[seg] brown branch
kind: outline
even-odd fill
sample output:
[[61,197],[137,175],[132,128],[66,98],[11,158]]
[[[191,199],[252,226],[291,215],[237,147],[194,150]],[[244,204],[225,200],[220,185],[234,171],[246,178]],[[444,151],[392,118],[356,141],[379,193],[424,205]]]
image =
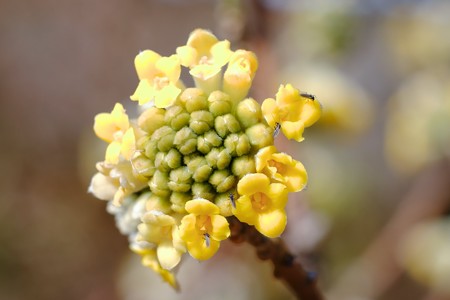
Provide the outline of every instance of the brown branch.
[[231,232],[230,240],[235,243],[241,243],[246,241],[255,247],[258,257],[262,260],[271,260],[274,266],[274,276],[279,279],[284,281],[298,298],[304,300],[320,300],[324,299],[317,286],[315,273],[305,271],[298,260],[290,253],[282,239],[270,239],[260,233],[252,226],[242,223],[236,217],[230,217],[229,220]]

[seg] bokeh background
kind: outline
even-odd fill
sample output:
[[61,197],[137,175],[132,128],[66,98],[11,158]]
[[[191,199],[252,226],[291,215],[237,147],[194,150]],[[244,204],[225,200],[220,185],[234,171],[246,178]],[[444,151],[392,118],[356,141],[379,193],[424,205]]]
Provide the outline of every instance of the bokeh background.
[[182,292],[177,294],[149,270],[145,269],[127,248],[127,239],[116,230],[113,218],[105,212],[105,203],[86,193],[95,162],[102,159],[105,145],[95,139],[92,129],[94,114],[111,110],[115,102],[122,101],[130,113],[134,109],[128,98],[138,84],[132,60],[138,51],[149,48],[167,56],[186,42],[189,32],[198,27],[211,29],[219,38],[230,39],[234,48],[243,47],[255,51],[261,63],[251,95],[260,101],[275,94],[279,83],[291,82],[301,90],[315,95],[323,105],[324,115],[320,123],[306,133],[306,140],[298,145],[289,143],[280,135],[277,139],[280,148],[289,150],[309,171],[309,188],[290,200],[288,227],[283,237],[308,270],[317,271],[320,285],[329,299],[416,299],[435,300],[450,299],[450,69],[450,1],[441,0],[347,0],[343,1],[207,0],[114,0],[82,1],[26,0],[0,2],[0,299],[112,299],[293,299],[288,290],[273,278],[270,264],[259,262],[250,246],[225,243],[215,258],[202,264],[188,259],[178,271]]

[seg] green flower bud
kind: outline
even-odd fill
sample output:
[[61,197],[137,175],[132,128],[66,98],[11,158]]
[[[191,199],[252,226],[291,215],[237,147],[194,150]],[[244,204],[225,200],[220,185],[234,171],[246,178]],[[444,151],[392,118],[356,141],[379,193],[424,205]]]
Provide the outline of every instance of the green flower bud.
[[216,192],[213,186],[208,183],[204,182],[202,183],[194,182],[191,188],[193,199],[198,198],[203,198],[208,200],[213,201],[216,195]]
[[132,157],[131,162],[133,169],[137,174],[147,177],[152,177],[156,169],[155,164],[154,166],[154,161],[149,159],[144,155],[138,152],[135,153],[137,154]]
[[190,116],[180,105],[173,105],[167,109],[165,116],[165,120],[166,124],[167,124],[176,131],[189,124]]
[[209,181],[210,184],[213,185],[218,193],[223,193],[234,187],[236,183],[236,178],[226,169],[222,170],[217,170],[210,176]]
[[169,197],[171,192],[168,186],[169,178],[167,173],[162,172],[158,170],[156,170],[154,174],[149,183],[149,186],[152,192],[156,195],[163,197]]
[[192,179],[192,174],[186,166],[185,166],[178,168],[170,172],[170,180],[168,184],[168,186],[172,191],[177,192],[187,192],[191,189]]
[[141,199],[141,197],[147,198],[146,205],[146,210],[148,211],[153,210],[157,210],[167,214],[171,213],[171,203],[170,203],[168,198],[166,197],[159,196],[150,192],[148,192],[141,194],[138,199]]
[[246,156],[248,155],[244,156],[241,156],[234,159],[232,163],[231,169],[233,174],[239,178],[241,178],[245,175],[249,173],[255,173],[256,171],[254,158],[251,156]]
[[204,110],[199,110],[201,111],[195,111],[191,113],[191,116],[189,124],[190,128],[197,134],[202,134],[210,130],[214,123],[214,118],[212,114],[208,111]]
[[220,210],[220,214],[224,216],[224,217],[228,217],[233,215],[232,210],[232,205],[231,198],[230,194],[232,194],[235,200],[236,196],[236,192],[232,189],[231,192],[227,192],[217,195],[214,201],[217,206],[218,206]]
[[213,148],[205,157],[207,162],[211,167],[216,168],[217,166],[217,164],[218,156],[221,151],[221,149],[219,148]]
[[247,128],[258,123],[262,120],[262,115],[261,108],[258,102],[250,98],[248,98],[238,103],[236,110],[236,116],[241,125],[245,128]]
[[166,157],[167,153],[163,152],[158,152],[155,157],[154,164],[157,169],[162,172],[169,172],[171,169],[166,162]]
[[213,130],[211,130],[198,137],[197,142],[197,149],[204,154],[206,154],[210,152],[213,147],[218,147],[223,144],[222,143],[222,138]]
[[231,134],[227,136],[224,142],[225,147],[229,153],[233,156],[240,156],[248,153],[251,149],[251,147],[249,139],[246,134]]
[[273,145],[273,129],[266,125],[261,123],[259,123],[252,126],[246,130],[246,133],[253,148],[256,151],[266,146]]
[[171,209],[177,213],[184,214],[186,213],[185,206],[186,202],[192,200],[192,195],[189,193],[187,193],[173,192],[170,197],[171,207]]
[[173,146],[173,141],[175,136],[175,132],[171,127],[167,126],[162,126],[162,127],[158,129],[152,134],[151,139],[151,140],[156,141],[157,141],[157,146],[160,152],[161,151],[166,152],[170,150]]
[[169,150],[169,151],[165,157],[164,160],[168,167],[172,169],[175,169],[181,166],[182,159],[182,155],[175,149],[173,148]]
[[150,135],[156,130],[161,127],[165,125],[164,117],[165,115],[165,110],[160,108],[155,107],[151,107],[145,111],[139,116],[138,121],[138,126],[145,131]]
[[197,143],[197,135],[188,127],[183,127],[182,129],[178,131],[175,135],[174,142],[174,144],[180,152],[181,154],[186,155],[190,154],[196,151]]
[[222,150],[218,153],[216,165],[219,170],[228,167],[231,161],[232,157],[226,148],[222,148]]
[[158,142],[159,141],[150,139],[145,145],[145,149],[144,147],[145,153],[145,157],[146,155],[149,159],[154,160],[156,156],[156,155],[159,151],[157,146]]
[[139,137],[136,142],[136,148],[137,150],[141,150],[145,151],[145,148],[150,139],[150,136],[148,135],[144,135],[140,137]]
[[180,96],[180,100],[184,105],[186,109],[189,113],[194,112],[192,111],[204,110],[208,109],[208,102],[205,94],[202,89],[196,88],[186,88]]
[[218,91],[218,90],[211,93],[208,98],[209,107],[209,111],[216,117],[217,116],[224,115],[230,113],[232,108],[232,104],[231,99],[229,95],[221,91]]
[[197,156],[197,157],[189,161],[188,165],[187,166],[192,174],[192,178],[197,182],[203,182],[208,180],[212,172],[212,168],[207,162],[206,158],[201,156]]
[[239,123],[235,117],[231,114],[227,114],[225,115],[216,117],[214,126],[217,133],[223,138],[224,138],[230,133],[235,133],[240,131],[241,129]]

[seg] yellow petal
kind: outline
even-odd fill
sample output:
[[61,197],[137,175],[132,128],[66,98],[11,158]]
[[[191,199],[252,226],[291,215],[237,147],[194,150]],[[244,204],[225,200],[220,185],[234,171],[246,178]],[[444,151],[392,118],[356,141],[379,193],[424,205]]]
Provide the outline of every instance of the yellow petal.
[[134,101],[139,101],[139,105],[142,105],[152,100],[155,94],[155,90],[154,88],[147,79],[142,79],[139,83],[134,94],[130,96],[130,99]]
[[222,41],[218,42],[212,46],[210,50],[211,56],[213,59],[214,63],[220,66],[221,67],[225,65],[230,59],[233,53],[230,49],[230,43],[227,39]]
[[192,242],[187,244],[188,251],[190,255],[194,258],[198,260],[206,260],[210,258],[216,253],[219,248],[220,244],[221,243],[213,239],[209,239],[209,245],[207,245],[206,240],[202,240],[198,239],[196,242]]
[[289,139],[293,139],[297,141],[298,142],[300,142],[304,140],[303,134],[304,130],[304,124],[302,121],[294,122],[284,121],[286,122],[281,122],[281,129],[284,135]]
[[287,220],[286,215],[284,210],[277,209],[259,215],[258,221],[255,225],[259,232],[260,232],[268,237],[273,238],[278,237],[284,230],[286,226]]
[[211,237],[212,238],[218,241],[220,241],[225,239],[229,237],[230,233],[229,225],[228,222],[225,217],[224,217],[220,215],[214,215],[209,218],[211,218],[212,228],[212,232],[210,233]]
[[267,165],[268,159],[269,161],[272,157],[272,153],[273,155],[277,150],[275,146],[266,146],[268,147],[261,148],[257,153],[255,157],[255,164],[256,170],[257,172],[261,172]]
[[251,198],[245,195],[240,197],[236,200],[236,208],[232,207],[232,211],[235,216],[242,222],[244,222],[250,225],[254,225],[257,220],[258,215],[253,208],[251,200]]
[[208,200],[204,199],[193,199],[195,200],[188,201],[185,206],[186,211],[192,214],[197,215],[210,215],[219,214],[220,210],[219,209],[215,204]]
[[112,200],[118,188],[114,183],[113,179],[111,177],[103,175],[102,173],[97,173],[92,177],[90,185],[88,189],[88,192],[92,193],[95,197],[100,199],[103,200]]
[[284,208],[288,200],[288,193],[287,189],[285,185],[280,183],[274,183],[270,184],[269,189],[267,193],[267,195],[271,200],[271,204],[272,208]]
[[180,89],[173,84],[171,82],[170,84],[164,87],[155,94],[155,106],[158,108],[165,108],[169,107],[174,104],[178,96],[181,92],[181,89]]
[[187,46],[181,46],[176,49],[176,52],[180,60],[180,64],[186,67],[190,67],[195,64],[198,60],[197,52],[193,47]]
[[264,117],[269,126],[274,127],[280,120],[276,102],[273,98],[267,98],[262,104],[261,109]]
[[179,59],[177,55],[173,55],[169,57],[161,57],[156,63],[155,67],[159,70],[168,78],[170,82],[174,83],[177,82],[180,76],[181,70],[180,63]]
[[96,115],[94,123],[94,131],[98,137],[102,139],[107,142],[112,142],[114,139],[114,134],[119,131],[123,131],[127,130],[129,126],[129,122],[128,118],[123,107],[120,103],[116,103],[111,113],[101,113]]
[[123,137],[122,138],[121,149],[121,153],[124,157],[126,160],[130,160],[136,149],[136,141],[133,128],[129,128],[125,133]]
[[146,79],[153,80],[154,77],[157,72],[158,71],[154,68],[156,63],[161,57],[159,54],[151,50],[144,50],[137,55],[135,59],[135,66],[138,76],[139,80]]
[[170,270],[176,266],[177,266],[181,259],[181,253],[173,247],[172,243],[169,240],[158,245],[157,250],[157,256],[161,266],[163,269]]
[[199,57],[206,56],[204,55],[209,56],[210,50],[212,46],[218,42],[217,37],[216,39],[215,35],[208,31],[203,29],[195,29],[190,35],[187,42],[187,45],[192,47],[196,49]]
[[105,157],[105,161],[110,164],[116,164],[119,162],[119,158],[121,150],[121,146],[120,142],[117,142],[115,141],[111,143],[107,146]]
[[270,183],[270,182],[269,178],[265,175],[261,173],[251,173],[253,174],[248,174],[241,178],[237,186],[238,193],[241,195],[250,195],[254,194],[258,192],[262,192],[266,191]]

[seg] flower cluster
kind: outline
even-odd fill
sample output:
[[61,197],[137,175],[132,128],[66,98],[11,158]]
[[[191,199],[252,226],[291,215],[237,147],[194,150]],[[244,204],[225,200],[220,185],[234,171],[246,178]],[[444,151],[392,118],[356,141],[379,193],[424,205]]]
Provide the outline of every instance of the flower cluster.
[[[95,117],[94,132],[108,144],[104,161],[97,163],[98,173],[92,177],[90,190],[96,197],[108,201],[108,210],[115,215],[120,230],[129,237],[131,249],[142,256],[142,262],[159,274],[174,287],[176,283],[173,271],[186,251],[197,260],[208,260],[218,251],[221,242],[229,237],[230,233],[227,217],[235,216],[241,221],[253,226],[267,237],[278,237],[286,226],[285,208],[289,192],[301,191],[308,179],[304,166],[287,154],[278,152],[274,145],[274,138],[281,130],[287,138],[302,142],[304,129],[314,123],[320,116],[320,103],[308,94],[302,94],[290,85],[281,85],[275,99],[267,99],[261,104],[247,96],[258,66],[256,54],[245,50],[231,51],[229,41],[219,41],[212,33],[198,28],[191,33],[186,45],[177,48],[176,53],[166,58],[148,49],[136,55],[135,66],[140,82],[130,100],[138,101],[141,113],[137,119],[131,121],[121,104],[116,104],[111,113],[101,113]],[[188,68],[196,87],[186,87],[179,78],[183,67]]]

